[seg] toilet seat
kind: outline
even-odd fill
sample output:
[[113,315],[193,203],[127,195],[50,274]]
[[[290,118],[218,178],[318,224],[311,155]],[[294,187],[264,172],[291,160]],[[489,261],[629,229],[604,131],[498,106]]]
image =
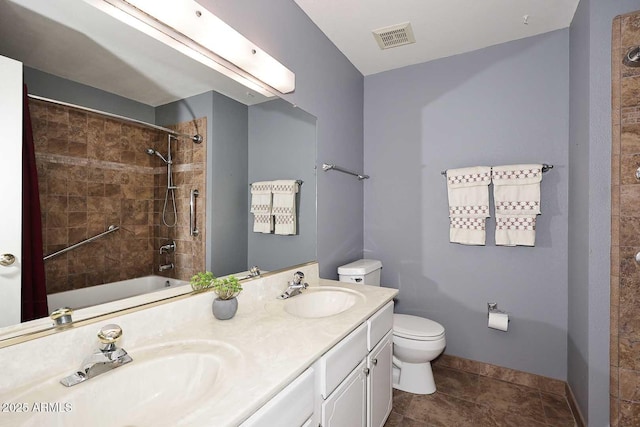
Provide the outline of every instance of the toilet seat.
[[417,316],[401,314],[393,314],[393,335],[409,339],[421,341],[435,341],[443,338],[445,334],[445,330],[443,326],[436,322],[428,319]]

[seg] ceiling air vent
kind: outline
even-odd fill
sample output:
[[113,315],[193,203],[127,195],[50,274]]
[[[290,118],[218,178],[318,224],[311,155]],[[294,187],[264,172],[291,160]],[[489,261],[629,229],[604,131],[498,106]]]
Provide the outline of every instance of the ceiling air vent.
[[415,39],[410,22],[400,24],[378,29],[373,31],[373,34],[379,46],[383,50],[408,44],[415,43]]

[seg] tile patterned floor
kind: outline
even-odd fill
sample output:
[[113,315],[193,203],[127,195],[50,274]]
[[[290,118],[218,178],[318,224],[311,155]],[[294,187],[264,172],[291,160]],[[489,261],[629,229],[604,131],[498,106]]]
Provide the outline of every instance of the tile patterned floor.
[[393,410],[384,427],[458,427],[469,426],[478,427],[491,426],[536,427],[551,426],[555,427],[576,426],[575,421],[565,397],[542,392],[535,389],[449,368],[434,366],[433,370],[438,391],[431,395],[417,395],[399,391],[394,389]]

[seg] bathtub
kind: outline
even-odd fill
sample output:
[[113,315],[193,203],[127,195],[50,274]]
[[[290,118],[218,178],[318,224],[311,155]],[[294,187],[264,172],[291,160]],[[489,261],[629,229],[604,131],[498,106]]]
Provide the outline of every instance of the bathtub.
[[[93,286],[76,290],[66,291],[48,295],[47,300],[50,311],[62,307],[72,307],[74,310],[103,304],[140,295],[152,293],[163,290],[189,285],[189,282],[158,276],[152,275],[143,277]],[[187,291],[192,290],[188,287]]]
[[[159,276],[147,276],[139,278],[121,281],[53,294],[47,296],[49,312],[62,307],[71,307],[74,311],[73,320],[78,321],[87,319],[113,312],[192,292],[188,282]],[[0,328],[0,341],[26,334],[38,332],[51,327],[53,323],[49,316],[14,325]]]

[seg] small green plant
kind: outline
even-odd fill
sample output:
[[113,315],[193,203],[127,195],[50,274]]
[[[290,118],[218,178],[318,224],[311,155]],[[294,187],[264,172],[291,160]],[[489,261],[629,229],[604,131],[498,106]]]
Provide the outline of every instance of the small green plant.
[[199,272],[191,278],[190,282],[191,286],[194,291],[202,291],[207,289],[213,286],[213,281],[216,279],[212,272],[207,271],[205,272]]
[[212,284],[213,291],[218,295],[218,299],[225,300],[231,299],[237,296],[243,289],[237,278],[232,275],[225,278],[214,278]]

